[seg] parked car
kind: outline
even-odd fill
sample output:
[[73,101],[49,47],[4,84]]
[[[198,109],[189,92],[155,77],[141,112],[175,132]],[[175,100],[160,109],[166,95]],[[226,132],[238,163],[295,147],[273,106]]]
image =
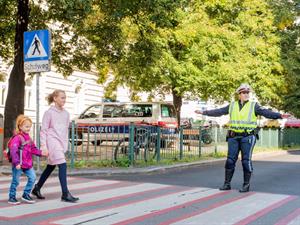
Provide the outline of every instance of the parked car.
[[[95,104],[90,106],[86,109],[83,112],[79,117],[75,119],[76,131],[76,139],[78,145],[82,143],[82,140],[93,139],[91,142],[98,145],[104,140],[115,140],[120,139],[121,136],[125,138],[129,136],[129,124],[133,123],[137,126],[158,126],[167,130],[174,130],[178,127],[175,110],[174,106],[170,103],[162,102],[128,102],[124,103],[118,102],[103,102],[105,103]],[[156,131],[151,128],[154,132]]]

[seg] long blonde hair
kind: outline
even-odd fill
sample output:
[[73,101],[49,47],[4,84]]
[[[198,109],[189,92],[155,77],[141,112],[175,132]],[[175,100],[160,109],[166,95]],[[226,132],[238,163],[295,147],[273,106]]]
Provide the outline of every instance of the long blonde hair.
[[32,125],[32,121],[29,117],[22,114],[21,114],[17,117],[16,122],[16,126],[15,130],[17,134],[18,133],[20,132],[20,128],[23,124],[25,121],[29,121]]
[[56,97],[60,94],[58,93],[64,93],[65,95],[65,91],[60,89],[57,89],[52,92],[52,93],[47,96],[47,100],[49,105],[53,102],[54,102],[54,97]]

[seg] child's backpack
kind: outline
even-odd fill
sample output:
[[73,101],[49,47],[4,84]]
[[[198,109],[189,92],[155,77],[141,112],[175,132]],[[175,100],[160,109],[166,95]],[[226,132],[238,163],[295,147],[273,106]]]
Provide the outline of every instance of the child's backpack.
[[4,151],[4,154],[7,159],[11,164],[12,160],[12,159],[10,151],[11,145],[11,141],[12,141],[14,137],[19,136],[21,139],[22,144],[21,145],[19,148],[20,156],[20,165],[22,165],[22,152],[25,145],[29,143],[28,142],[27,140],[26,142],[23,136],[19,134],[16,134],[14,135],[9,139],[7,143],[7,147]]

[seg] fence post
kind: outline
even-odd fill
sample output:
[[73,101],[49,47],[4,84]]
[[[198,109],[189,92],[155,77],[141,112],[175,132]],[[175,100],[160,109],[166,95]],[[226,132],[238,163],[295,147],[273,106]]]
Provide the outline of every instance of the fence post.
[[268,128],[268,148],[271,148],[271,144],[272,140],[270,139],[272,139],[271,132],[271,128]]
[[161,137],[161,127],[158,126],[157,129],[157,139],[156,148],[155,150],[157,154],[156,156],[157,162],[160,161],[161,158],[160,157]]
[[180,143],[180,147],[179,145],[180,149],[180,156],[179,154],[180,161],[183,157],[183,127],[181,126],[179,131]]
[[198,156],[199,155],[200,158],[202,154],[202,148],[201,150],[202,144],[202,130],[200,125],[199,130],[199,144],[198,145],[199,149],[198,147],[199,152]]
[[75,122],[76,121],[72,120],[71,127],[71,169],[75,168],[74,167],[74,150],[75,140],[74,142],[75,136]]
[[[1,149],[4,149],[5,147],[3,141],[4,143],[4,120],[2,114],[0,114],[0,145]],[[0,151],[0,159],[2,163],[4,159],[3,156],[3,151]]]
[[215,142],[215,155],[217,153],[218,141],[218,134],[217,125],[214,129],[215,131],[215,136],[214,134],[215,138],[214,136]]
[[134,156],[134,123],[132,122],[130,122],[129,129],[129,157],[130,165],[133,166]]
[[279,138],[279,148],[283,148],[284,147],[283,144],[283,134],[284,130],[280,128],[278,128]]

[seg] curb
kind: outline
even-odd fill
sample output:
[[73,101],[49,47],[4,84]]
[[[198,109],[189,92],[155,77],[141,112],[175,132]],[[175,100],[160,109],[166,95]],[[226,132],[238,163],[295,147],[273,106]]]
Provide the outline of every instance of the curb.
[[[74,169],[68,171],[68,175],[73,176],[94,176],[103,175],[107,176],[118,175],[141,174],[161,173],[189,168],[196,167],[203,165],[209,165],[222,162],[225,162],[226,158],[225,156],[224,158],[216,159],[205,160],[188,163],[182,163],[173,165],[161,166],[156,166],[140,168],[136,168],[132,167],[128,168],[121,168],[123,169],[117,168],[116,169],[112,168],[88,169]],[[262,152],[253,154],[252,160],[259,159],[257,160],[267,157],[282,155],[286,155],[289,154],[289,151],[277,151],[275,152]],[[11,170],[10,166],[0,166],[0,173],[7,175],[11,174]],[[42,171],[36,171],[36,175],[40,175]],[[56,170],[52,174],[59,174]]]

